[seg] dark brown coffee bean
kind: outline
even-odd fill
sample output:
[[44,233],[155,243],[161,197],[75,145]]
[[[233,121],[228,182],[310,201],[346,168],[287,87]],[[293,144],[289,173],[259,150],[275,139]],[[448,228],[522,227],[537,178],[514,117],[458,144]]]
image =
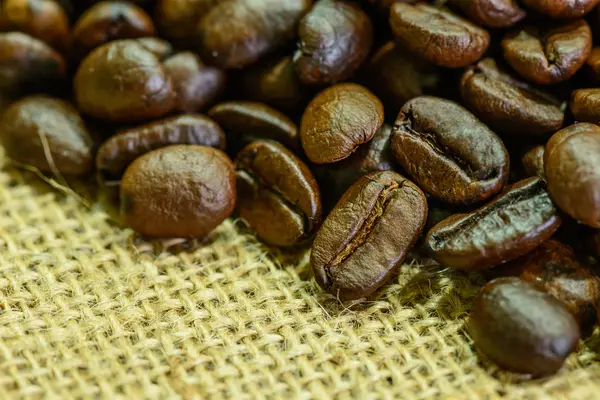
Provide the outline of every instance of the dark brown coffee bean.
[[392,5],[390,16],[390,23],[396,40],[405,48],[419,55],[425,59],[435,64],[446,67],[464,67],[480,59],[489,46],[490,37],[488,32],[464,19],[459,17],[444,9],[421,3],[413,6],[399,2]]
[[599,124],[600,122],[600,88],[590,88],[588,89],[581,89],[572,91],[570,108],[574,116],[577,121]]
[[139,122],[160,117],[173,109],[175,102],[175,96],[171,81],[159,60],[143,46],[134,40],[118,40],[106,44],[92,51],[81,64],[77,72],[74,83],[75,95],[79,108],[85,113],[100,119],[116,122]]
[[526,6],[551,17],[554,18],[568,19],[579,18],[583,16],[589,12],[598,4],[599,0],[522,0],[522,3]]
[[553,135],[546,145],[544,164],[548,188],[553,199],[560,208],[575,219],[591,227],[600,228],[600,127],[586,123],[581,123],[566,128]]
[[294,246],[306,240],[315,232],[321,221],[321,203],[318,185],[308,167],[295,155],[277,142],[269,141],[256,141],[244,148],[237,156],[236,160],[238,199],[238,210],[240,217],[247,221],[261,239],[268,244],[279,246]]
[[68,49],[70,42],[69,21],[65,10],[55,0],[4,0],[0,6],[0,31],[6,32],[15,31],[23,32],[48,44],[59,51],[63,52]]
[[522,168],[523,166],[524,171],[528,177],[532,177],[536,176],[545,179],[544,168],[544,159],[545,147],[542,145],[538,145],[525,152],[521,158]]
[[297,24],[302,17],[310,8],[313,0],[228,0],[220,3],[212,8],[200,22],[198,29],[198,46],[202,60],[208,63],[214,64],[222,68],[243,68],[257,61],[260,57],[273,50],[283,43],[295,37]]
[[495,200],[468,214],[457,214],[441,222],[428,233],[425,244],[430,256],[441,264],[451,268],[469,270],[480,270],[489,268],[514,259],[528,253],[549,238],[560,226],[561,220],[548,192],[544,181],[536,177],[527,179],[510,186]]
[[312,247],[311,262],[314,275],[317,282],[323,289],[343,300],[352,300],[370,295],[387,281],[399,267],[420,235],[427,219],[427,203],[424,193],[414,184],[397,173],[390,171],[372,173],[361,178],[350,187],[324,222],[316,237]]
[[148,153],[137,159],[127,169],[120,184],[121,216],[124,222],[135,231],[145,236],[166,238],[177,237],[202,237],[207,235],[217,227],[221,222],[232,214],[235,206],[235,172],[233,164],[225,154],[219,150],[210,147],[191,145],[177,145],[162,148]]
[[236,101],[220,103],[209,110],[208,115],[216,121],[225,131],[228,134],[233,146],[240,148],[255,140],[262,139],[270,139],[275,140],[285,145],[293,150],[297,150],[299,146],[298,130],[296,125],[282,113],[264,104],[256,102]]
[[375,53],[369,62],[367,76],[367,84],[374,93],[381,98],[385,106],[393,111],[394,116],[407,101],[422,95],[434,93],[440,84],[441,78],[438,68],[429,63],[419,59],[402,49],[395,42],[388,42]]
[[483,287],[473,304],[468,325],[469,331],[475,344],[481,352],[502,367],[517,372],[530,374],[536,377],[552,374],[560,369],[568,355],[576,349],[580,334],[577,322],[565,307],[559,300],[532,285],[517,278],[500,278],[489,283]]
[[140,44],[147,50],[156,56],[161,61],[169,57],[173,54],[173,49],[172,45],[168,42],[159,38],[153,37],[143,37],[143,38],[134,39]]
[[368,89],[356,84],[348,83],[334,85],[324,90],[315,97],[308,106],[303,116],[300,130],[302,145],[307,156],[313,163],[320,164],[336,162],[348,157],[363,143],[369,142],[383,124],[384,112],[382,103]]
[[224,1],[220,0],[157,0],[155,11],[155,19],[161,35],[183,46],[191,44],[196,32],[198,24],[211,9]]
[[23,94],[44,92],[62,82],[66,75],[66,65],[62,56],[45,43],[26,34],[17,32],[0,33],[0,96],[5,97],[16,97]]
[[592,35],[589,25],[583,20],[578,20],[568,24],[548,29],[535,26],[529,26],[509,33],[502,42],[505,58],[508,62],[520,75],[529,80],[541,84],[554,84],[569,79],[582,67],[590,53],[592,46]]
[[122,131],[108,139],[99,149],[96,158],[96,167],[99,173],[106,179],[119,179],[127,167],[137,158],[151,151],[164,147],[177,144],[199,145],[225,149],[225,136],[221,129],[216,122],[206,116],[191,114],[168,118]]
[[470,20],[476,24],[486,26],[492,28],[506,28],[511,26],[522,20],[526,16],[526,12],[519,7],[518,3],[514,0],[451,0],[450,3],[459,7],[467,16]]
[[463,76],[460,85],[463,102],[484,122],[497,132],[507,135],[530,136],[535,136],[552,134],[562,127],[565,114],[561,111],[559,102],[547,94],[533,88],[529,85],[514,78],[498,68],[494,60],[490,58],[486,58],[468,69]]
[[430,194],[446,202],[457,204],[469,204],[482,201],[492,196],[500,191],[508,179],[509,165],[508,153],[501,140],[472,114],[459,105],[451,101],[433,97],[422,96],[407,102],[398,115],[392,136],[392,149],[397,160],[418,185]]
[[102,1],[89,8],[79,19],[76,23],[73,30],[73,44],[75,53],[78,58],[82,58],[92,50],[108,42],[119,39],[131,39],[155,35],[155,28],[152,20],[148,14],[141,8],[128,2],[122,1]]
[[177,98],[175,110],[182,112],[198,112],[203,110],[214,102],[224,90],[227,78],[225,72],[215,67],[205,66],[196,54],[189,52],[182,52],[171,57],[164,62],[164,69],[171,78]]
[[586,75],[586,77],[591,83],[596,85],[600,83],[600,47],[593,47],[584,67]]
[[93,165],[93,143],[84,123],[77,110],[65,101],[45,96],[31,96],[18,101],[5,110],[0,117],[0,138],[8,157],[21,163],[32,166],[45,173],[57,173],[71,175],[80,175],[88,173]]
[[300,22],[298,49],[293,57],[300,80],[306,84],[320,85],[335,83],[347,79],[352,76],[368,55],[373,41],[373,29],[370,19],[360,8],[357,4],[350,2],[343,2],[335,0],[320,0]]

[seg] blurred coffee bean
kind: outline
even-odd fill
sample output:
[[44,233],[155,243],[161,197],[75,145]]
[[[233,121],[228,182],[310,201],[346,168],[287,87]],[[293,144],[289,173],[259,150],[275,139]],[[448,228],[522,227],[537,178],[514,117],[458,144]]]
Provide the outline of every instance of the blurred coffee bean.
[[515,0],[450,0],[450,4],[453,4],[459,7],[473,23],[493,28],[507,28],[517,23],[526,17],[526,13]]
[[568,19],[580,18],[589,12],[598,4],[599,0],[521,0],[526,7],[530,8],[553,18]]
[[191,45],[195,36],[198,24],[211,9],[224,1],[220,0],[157,0],[155,11],[155,20],[161,35],[180,46],[187,47]]
[[521,158],[521,163],[525,173],[526,173],[527,177],[532,177],[536,176],[545,179],[544,168],[544,160],[545,146],[541,145],[538,145],[533,147],[529,150],[524,153]]
[[572,92],[570,108],[574,118],[578,121],[599,124],[600,122],[600,88],[588,88],[586,89],[579,89]]

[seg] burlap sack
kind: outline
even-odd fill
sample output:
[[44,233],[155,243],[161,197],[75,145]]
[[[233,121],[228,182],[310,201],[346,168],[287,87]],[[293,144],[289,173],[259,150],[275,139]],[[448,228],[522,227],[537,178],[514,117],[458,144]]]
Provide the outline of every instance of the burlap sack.
[[413,262],[402,267],[401,274],[372,299],[345,305],[323,294],[312,279],[307,254],[282,254],[264,246],[240,230],[234,221],[226,221],[205,243],[145,242],[112,223],[99,206],[86,207],[74,197],[58,192],[32,174],[5,167],[0,176],[0,399],[24,398],[185,399],[254,398],[315,399],[442,398],[453,399],[600,398],[600,371],[595,350],[600,348],[597,334],[582,344],[579,353],[571,357],[561,373],[547,380],[532,382],[500,372],[476,354],[463,328],[471,300],[478,288],[477,278]]

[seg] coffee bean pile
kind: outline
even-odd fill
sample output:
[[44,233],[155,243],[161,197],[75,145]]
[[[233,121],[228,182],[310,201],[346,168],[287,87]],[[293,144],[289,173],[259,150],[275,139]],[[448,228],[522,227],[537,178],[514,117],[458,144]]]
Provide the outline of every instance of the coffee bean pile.
[[431,2],[404,0],[149,0],[135,1],[3,0],[0,4],[0,138],[9,159],[57,176],[97,175],[99,185],[107,191],[117,186],[121,221],[141,235],[149,238],[204,237],[234,213],[267,245],[293,248],[312,244],[311,262],[317,284],[342,301],[369,297],[392,277],[409,253],[428,257],[449,268],[482,272],[490,280],[473,302],[468,331],[481,352],[507,370],[538,376],[554,373],[598,322],[600,289],[595,258],[600,255],[600,48],[593,48],[594,37],[600,35],[600,0],[454,0]]

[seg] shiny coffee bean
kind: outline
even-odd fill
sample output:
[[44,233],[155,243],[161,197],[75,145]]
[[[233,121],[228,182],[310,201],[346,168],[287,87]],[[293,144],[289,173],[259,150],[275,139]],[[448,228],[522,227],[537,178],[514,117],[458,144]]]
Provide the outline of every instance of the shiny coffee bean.
[[46,43],[58,51],[65,52],[69,47],[70,42],[69,21],[67,14],[60,4],[53,0],[4,0],[0,6],[0,31],[6,32],[15,31],[23,32]]
[[177,145],[162,148],[148,153],[137,159],[127,169],[120,185],[120,213],[125,224],[144,236],[165,238],[182,237],[204,237],[216,228],[221,222],[232,214],[235,206],[235,173],[233,164],[225,154],[219,150],[210,147],[191,145]]
[[515,0],[450,0],[450,4],[453,4],[459,7],[473,23],[493,28],[507,28],[521,21],[526,15],[526,13]]
[[468,328],[476,347],[498,365],[511,371],[528,374],[539,377],[551,374],[560,369],[568,355],[576,350],[580,334],[576,320],[559,300],[530,284],[517,278],[501,278],[491,282],[484,286],[474,301],[471,311]]
[[93,143],[86,127],[77,110],[65,101],[45,96],[31,96],[14,103],[0,115],[0,139],[8,157],[21,163],[32,166],[45,173],[58,173],[68,175],[82,175],[90,172],[93,165]]
[[235,151],[240,149],[252,141],[260,139],[270,139],[278,141],[293,150],[297,150],[299,146],[298,130],[296,125],[290,119],[280,112],[264,104],[256,102],[237,101],[233,102],[226,102],[218,104],[209,110],[208,115],[216,121],[225,131]]
[[111,137],[99,148],[96,158],[96,169],[103,178],[108,180],[120,178],[126,168],[137,158],[151,151],[167,146],[179,144],[199,145],[225,149],[225,136],[218,124],[207,116],[191,114],[172,117],[122,131]]
[[78,20],[73,29],[73,44],[75,53],[78,58],[82,58],[92,50],[104,44],[114,40],[123,39],[131,39],[155,35],[155,28],[152,20],[148,14],[141,8],[131,3],[124,1],[102,1],[89,8]]
[[537,176],[543,179],[545,178],[544,169],[544,158],[545,148],[543,145],[539,145],[532,148],[524,153],[521,158],[521,163],[525,173],[527,177],[533,177]]
[[45,92],[61,85],[66,75],[66,65],[62,56],[45,43],[26,34],[18,32],[0,33],[0,97],[16,97],[24,94]]
[[552,134],[562,127],[565,114],[561,111],[559,102],[547,94],[535,89],[529,85],[514,78],[498,68],[494,60],[490,58],[486,58],[468,69],[462,77],[460,87],[463,100],[467,106],[472,111],[495,131],[506,135],[527,136],[536,136]]
[[382,102],[367,89],[359,85],[351,83],[333,85],[320,93],[309,104],[303,115],[300,131],[302,145],[307,156],[313,163],[320,164],[337,162],[350,156],[360,145],[369,141],[382,126],[384,118],[384,112]]
[[168,42],[159,38],[155,37],[142,37],[144,38],[133,39],[140,44],[148,51],[155,55],[161,61],[173,55],[173,49],[172,45]]
[[373,41],[373,29],[370,18],[355,3],[332,0],[322,0],[317,3],[300,22],[298,49],[294,56],[294,62],[300,79],[303,83],[317,85],[330,84],[345,80],[352,76],[368,55]]
[[481,122],[465,109],[452,101],[433,97],[422,96],[407,102],[398,115],[392,136],[392,149],[397,160],[418,185],[428,193],[446,202],[454,204],[472,204],[489,198],[500,191],[508,179],[509,163],[508,153],[501,140]]
[[560,26],[547,29],[531,25],[509,33],[502,42],[505,59],[521,76],[531,81],[541,84],[552,84],[564,81],[570,78],[582,67],[590,53],[592,45],[592,35],[589,25],[583,20],[578,20]]
[[390,22],[395,38],[401,46],[435,64],[446,67],[464,67],[480,59],[490,44],[490,37],[488,32],[466,20],[442,8],[435,7],[422,3],[415,5],[410,5],[399,2],[392,5],[390,16]]
[[198,24],[211,9],[223,1],[221,0],[157,0],[155,10],[155,19],[161,35],[182,46],[190,45],[194,38]]
[[599,124],[600,122],[600,88],[589,88],[585,89],[579,89],[572,92],[571,97],[570,109],[574,117],[577,121]]
[[585,63],[584,68],[583,66],[587,78],[589,82],[596,85],[600,84],[600,47],[593,47],[591,52]]
[[548,188],[553,199],[560,208],[575,219],[591,227],[600,228],[600,127],[587,123],[581,123],[566,128],[553,135],[546,145],[544,164]]
[[172,110],[175,104],[175,95],[171,81],[159,60],[143,46],[134,40],[118,40],[106,44],[92,51],[83,61],[79,67],[74,80],[75,97],[79,108],[83,112],[97,118],[114,122],[139,122],[160,117]]
[[227,78],[225,72],[217,68],[204,65],[197,55],[191,52],[183,52],[175,55],[164,61],[164,67],[166,72],[171,78],[177,96],[175,110],[182,112],[199,112],[214,103],[224,90]]
[[317,282],[323,289],[342,300],[352,300],[370,295],[387,281],[402,263],[411,247],[415,244],[425,224],[427,216],[427,203],[424,193],[414,184],[397,173],[390,171],[372,173],[361,178],[350,187],[324,222],[316,237],[312,247],[311,262],[314,275]]
[[457,214],[441,222],[429,232],[425,241],[426,248],[431,257],[441,264],[451,268],[469,270],[480,270],[489,268],[514,259],[528,253],[546,240],[557,230],[562,221],[546,189],[545,182],[538,178],[529,178],[510,186],[497,198],[480,208],[468,214]]
[[292,246],[303,242],[312,236],[321,221],[321,203],[319,189],[316,181],[309,169],[298,157],[277,142],[269,141],[256,141],[244,148],[237,156],[235,161],[237,181],[239,215],[255,230],[258,237],[268,244],[279,246]]
[[243,68],[255,62],[261,57],[287,41],[295,37],[298,23],[302,17],[312,7],[312,0],[264,0],[260,1],[252,0],[231,0],[222,2],[212,8],[199,23],[198,30],[198,46],[202,60],[222,68]]
[[568,19],[580,18],[589,12],[598,4],[599,0],[522,0],[522,3],[527,7],[537,11],[553,18]]
[[387,110],[393,110],[393,116],[408,101],[418,96],[435,93],[441,84],[441,78],[439,69],[431,64],[417,58],[401,48],[394,42],[390,41],[378,50],[369,61],[366,77],[367,85],[383,102]]

